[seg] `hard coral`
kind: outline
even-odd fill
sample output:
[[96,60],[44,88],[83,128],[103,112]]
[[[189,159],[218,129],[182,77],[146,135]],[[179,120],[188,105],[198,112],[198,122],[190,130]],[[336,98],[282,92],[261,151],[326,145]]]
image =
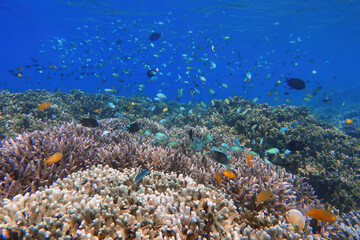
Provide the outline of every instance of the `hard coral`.
[[253,229],[242,216],[248,214],[241,209],[237,211],[232,201],[225,198],[223,193],[212,186],[205,186],[197,183],[189,177],[177,176],[173,173],[169,174],[153,171],[143,179],[139,185],[134,184],[134,179],[138,171],[134,169],[124,169],[120,171],[100,165],[84,171],[74,173],[63,180],[59,180],[49,187],[43,188],[33,194],[17,195],[12,201],[5,198],[0,208],[0,227],[13,233],[17,231],[17,236],[26,239],[38,239],[61,238],[65,239],[80,238],[104,239],[109,237],[123,239],[145,238],[159,239],[237,239],[246,237],[253,239],[297,239],[310,237],[310,228],[306,228],[306,233],[295,232],[290,225],[274,221],[267,217],[259,215],[254,217],[260,221],[274,223],[267,228],[259,229]]

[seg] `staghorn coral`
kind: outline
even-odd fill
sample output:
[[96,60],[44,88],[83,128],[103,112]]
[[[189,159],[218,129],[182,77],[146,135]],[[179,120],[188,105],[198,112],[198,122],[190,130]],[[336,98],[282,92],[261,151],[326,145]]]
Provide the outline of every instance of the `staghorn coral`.
[[341,220],[340,224],[339,222],[340,228],[339,234],[332,236],[332,239],[336,240],[337,239],[348,239],[353,240],[360,239],[360,212],[358,211],[353,211],[342,215]]
[[[307,227],[304,232],[298,229],[294,229],[288,224],[284,223],[281,217],[279,222],[274,216],[267,217],[260,214],[241,209],[237,210],[232,201],[225,198],[223,193],[210,185],[206,186],[197,184],[192,178],[152,171],[140,184],[134,185],[134,179],[138,171],[134,169],[124,169],[120,171],[100,165],[87,170],[74,173],[68,177],[57,181],[52,185],[32,194],[18,195],[12,200],[5,199],[1,204],[0,211],[0,227],[24,239],[39,239],[60,238],[64,239],[81,238],[103,239],[108,237],[122,239],[237,239],[242,238],[249,239],[312,239],[311,228]],[[249,213],[260,222],[267,222],[269,226],[256,229],[251,227],[248,223]]]

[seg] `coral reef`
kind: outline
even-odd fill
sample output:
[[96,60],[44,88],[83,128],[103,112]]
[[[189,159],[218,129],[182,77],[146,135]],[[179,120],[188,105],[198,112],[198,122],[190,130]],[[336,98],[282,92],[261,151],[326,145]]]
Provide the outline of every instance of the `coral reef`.
[[[125,168],[138,167],[167,172],[176,172],[193,178],[200,183],[215,182],[214,174],[223,168],[207,154],[194,154],[189,147],[189,139],[185,130],[175,129],[167,129],[151,120],[139,119],[140,124],[153,131],[162,131],[169,136],[168,140],[159,144],[154,143],[154,133],[149,136],[138,134],[131,134],[123,129],[127,121],[123,118],[103,121],[100,122],[100,127],[95,129],[83,127],[75,123],[67,124],[44,131],[37,131],[20,135],[15,139],[4,140],[1,153],[1,170],[0,175],[3,180],[0,185],[3,196],[10,198],[19,193],[34,192],[41,186],[49,185],[58,178],[62,178],[73,172],[85,169],[96,164],[105,164],[117,169]],[[279,167],[267,164],[258,159],[250,169],[245,162],[244,154],[239,153],[232,160],[238,188],[232,185],[230,179],[224,179],[223,187],[231,194],[236,194],[240,191],[242,195],[239,203],[251,209],[255,209],[254,201],[258,193],[264,188],[272,189],[278,195],[262,206],[277,206],[274,210],[281,214],[287,210],[276,203],[289,204],[301,204],[305,197],[301,193],[306,192],[306,199],[316,200],[310,185],[304,184],[297,188],[297,182],[301,180],[285,172],[278,174]],[[62,160],[52,165],[46,165],[44,160],[55,152],[63,152]],[[175,140],[179,141],[179,146],[169,147],[167,143]],[[201,136],[207,130],[199,128],[194,134]],[[214,137],[225,141],[224,137]],[[183,136],[180,140],[177,135]]]
[[[56,181],[53,185],[39,190],[32,194],[18,195],[14,197],[12,201],[6,199],[0,206],[0,227],[24,239],[41,239],[60,238],[64,239],[81,238],[103,239],[108,237],[122,239],[141,239],[145,238],[156,239],[236,239],[242,238],[251,239],[312,239],[311,227],[307,227],[304,231],[283,222],[283,217],[269,216],[236,208],[232,201],[225,198],[224,194],[210,185],[206,186],[197,184],[192,178],[153,171],[138,184],[133,183],[137,172],[135,169],[122,169],[121,171],[99,165],[87,170],[74,173],[66,178]],[[268,227],[261,227],[262,223],[254,228],[248,224],[249,215],[253,215],[253,222],[265,222]]]
[[[208,110],[208,116],[203,116],[200,121],[202,125],[206,125],[208,120],[212,119],[214,126],[213,130],[227,129],[228,135],[236,137],[247,147],[258,153],[264,158],[269,157],[269,161],[284,167],[290,172],[307,178],[308,182],[313,186],[318,196],[343,211],[348,211],[359,208],[360,197],[358,172],[360,161],[360,141],[347,135],[328,124],[318,121],[309,114],[309,110],[304,107],[298,107],[284,106],[270,107],[266,104],[256,104],[237,97],[230,99],[228,104],[224,101],[215,101],[215,106],[210,106]],[[271,156],[266,156],[265,151],[276,146],[283,154],[287,144],[291,140],[301,140],[306,146],[305,150],[294,152],[281,159],[279,154]],[[289,128],[284,132],[280,132],[283,127]]]
[[[182,112],[178,108],[182,105],[175,102],[166,103],[153,101],[144,96],[138,96],[129,98],[107,94],[98,94],[84,93],[78,90],[74,90],[69,93],[55,92],[48,92],[44,90],[29,90],[23,93],[11,93],[7,91],[0,92],[0,140],[6,136],[13,137],[20,133],[26,132],[30,132],[58,125],[64,122],[69,122],[73,120],[80,120],[83,118],[90,117],[100,119],[117,117],[122,115],[133,121],[140,117],[149,117],[155,120],[160,120],[164,115],[169,116],[175,112],[176,108],[178,113]],[[45,101],[53,103],[50,108],[43,110],[37,109],[38,105]],[[183,112],[190,110],[190,106],[185,104]],[[166,106],[169,110],[166,113],[162,111]]]
[[[15,139],[5,139],[1,151],[1,191],[7,199],[15,196],[19,193],[35,192],[39,187],[50,186],[53,182],[79,170],[84,170],[98,164],[107,165],[116,169],[139,167],[167,173],[175,173],[191,177],[199,184],[216,183],[218,189],[227,193],[230,198],[234,200],[235,206],[241,210],[248,226],[255,229],[265,229],[281,223],[282,217],[288,209],[295,208],[305,211],[311,207],[321,207],[311,187],[304,180],[289,173],[277,166],[266,163],[258,157],[254,157],[252,166],[247,165],[246,160],[247,150],[234,153],[230,163],[236,179],[224,178],[221,185],[217,184],[214,177],[215,172],[220,172],[225,168],[212,159],[211,155],[206,152],[207,146],[195,152],[189,147],[191,143],[187,131],[192,128],[179,129],[175,128],[167,129],[163,126],[148,119],[137,119],[143,128],[152,131],[150,135],[139,133],[130,133],[124,129],[129,122],[127,118],[100,120],[100,126],[96,128],[87,128],[75,123],[66,124],[43,131],[37,131],[20,135]],[[274,197],[256,207],[255,202],[256,196],[263,190],[270,190]],[[45,165],[45,159],[53,154],[53,152],[62,152],[64,156],[60,161],[51,165]],[[194,138],[206,136],[208,129],[199,127],[194,132]],[[229,143],[232,140],[220,134],[214,134],[214,141],[210,142],[215,145],[215,140]],[[169,137],[161,143],[155,140],[157,130],[162,132]],[[324,225],[324,236],[326,236],[334,226]],[[260,213],[265,217],[269,217],[270,221],[263,221],[256,216]],[[176,146],[168,146],[169,142],[179,141]]]

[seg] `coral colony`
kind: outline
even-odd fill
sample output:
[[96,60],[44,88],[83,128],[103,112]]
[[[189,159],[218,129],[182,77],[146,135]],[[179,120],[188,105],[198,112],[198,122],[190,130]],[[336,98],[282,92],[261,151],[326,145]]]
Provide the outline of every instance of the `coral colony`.
[[[200,106],[193,107],[172,102],[167,105],[144,98],[126,98],[107,95],[86,94],[74,91],[69,94],[40,91],[29,91],[20,95],[2,91],[3,111],[1,133],[4,137],[1,143],[1,190],[0,217],[1,238],[8,239],[359,239],[359,194],[355,190],[342,194],[336,194],[337,185],[353,187],[355,173],[345,166],[353,165],[351,152],[358,152],[358,141],[312,118],[306,109],[301,107],[270,107],[235,97],[226,101],[216,101],[205,109]],[[315,156],[326,159],[322,165],[316,161]],[[337,156],[331,155],[332,151],[336,151]],[[323,144],[317,144],[319,138]]]

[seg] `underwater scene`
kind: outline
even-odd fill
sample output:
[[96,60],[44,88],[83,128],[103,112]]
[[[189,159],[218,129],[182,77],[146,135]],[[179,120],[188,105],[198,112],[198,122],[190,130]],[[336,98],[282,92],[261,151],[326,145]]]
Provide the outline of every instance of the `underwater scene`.
[[360,239],[360,54],[360,0],[354,0],[281,0],[196,0],[141,1],[89,0],[1,0],[0,6],[0,239],[186,239],[244,239],[253,240],[292,239]]

